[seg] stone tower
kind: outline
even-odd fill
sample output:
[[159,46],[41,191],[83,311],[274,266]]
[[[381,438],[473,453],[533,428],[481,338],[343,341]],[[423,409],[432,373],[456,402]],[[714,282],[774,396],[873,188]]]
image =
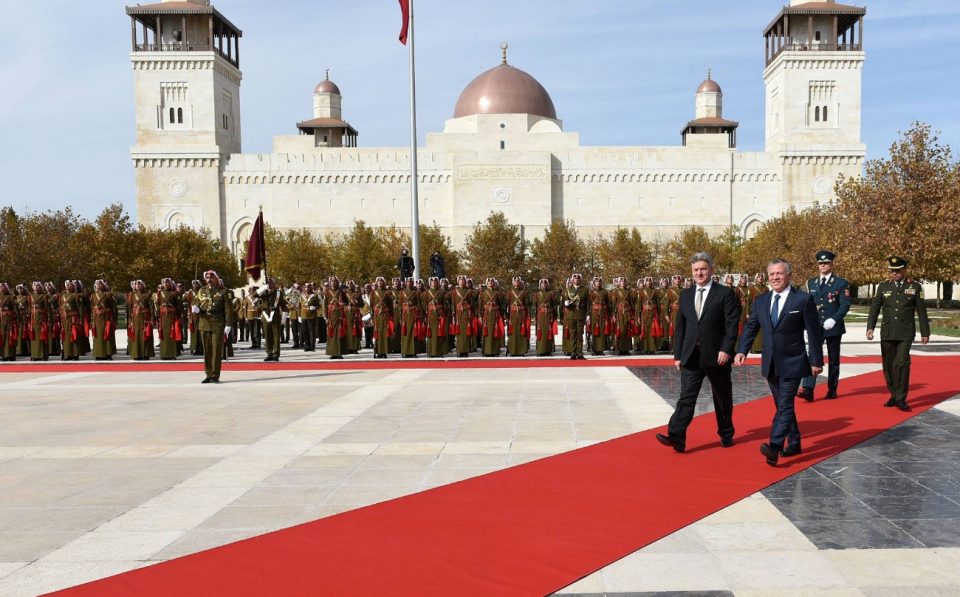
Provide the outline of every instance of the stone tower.
[[865,8],[837,3],[833,0],[810,2],[791,0],[767,26],[764,33],[766,66],[764,72],[766,104],[765,144],[767,152],[776,156],[782,167],[782,209],[803,208],[816,201],[824,202],[833,198],[833,187],[838,175],[859,176],[866,150],[861,141],[861,76],[864,59],[862,40]]
[[216,238],[225,239],[221,174],[229,155],[241,152],[239,39],[243,33],[205,0],[165,1],[157,3],[126,7],[126,12],[131,18],[131,58],[134,74],[136,117],[136,143],[131,152],[136,175],[138,221],[147,227],[165,229],[181,226],[210,229]]

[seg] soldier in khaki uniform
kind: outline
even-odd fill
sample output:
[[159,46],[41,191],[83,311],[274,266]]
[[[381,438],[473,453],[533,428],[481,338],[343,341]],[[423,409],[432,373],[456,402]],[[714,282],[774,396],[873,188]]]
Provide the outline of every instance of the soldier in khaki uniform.
[[18,284],[15,289],[15,297],[17,313],[18,328],[17,335],[16,352],[17,356],[29,356],[30,352],[30,346],[28,334],[29,308],[29,294],[24,284]]
[[890,272],[890,280],[880,283],[872,301],[868,317],[866,337],[872,341],[878,318],[882,312],[881,334],[880,338],[884,378],[891,397],[883,406],[898,408],[903,411],[910,411],[907,401],[910,370],[910,349],[916,335],[916,320],[919,320],[921,343],[928,344],[930,331],[922,287],[918,282],[907,277],[907,260],[896,256],[892,256],[887,259]]
[[418,340],[422,333],[423,323],[421,317],[421,300],[412,278],[407,278],[406,285],[399,293],[397,308],[400,314],[401,342],[401,350],[402,358],[416,358],[418,351]]
[[506,355],[511,356],[525,356],[529,350],[531,323],[530,313],[531,307],[531,298],[521,277],[517,276],[512,279],[512,288],[506,293],[508,324],[507,331],[508,337]]
[[347,325],[346,314],[348,298],[337,277],[332,277],[329,281],[324,300],[326,311],[327,332],[326,347],[326,354],[332,359],[343,359],[343,353],[347,351]]
[[260,289],[257,294],[260,300],[261,315],[267,354],[264,362],[279,361],[282,329],[283,325],[283,315],[288,309],[284,291],[277,284],[274,278],[268,277],[266,287]]
[[147,360],[152,356],[153,348],[152,324],[154,320],[153,301],[142,280],[137,280],[132,283],[133,291],[128,294],[126,307],[127,317],[128,343],[128,351],[133,360]]
[[246,302],[246,319],[248,328],[248,332],[251,344],[249,348],[254,349],[261,348],[262,334],[260,297],[257,294],[258,286],[251,286]]
[[590,304],[590,326],[593,339],[593,356],[600,356],[607,350],[612,330],[610,319],[610,298],[601,277],[595,277],[592,281],[588,296]]
[[79,340],[83,335],[83,326],[80,299],[73,281],[67,280],[64,284],[64,291],[60,295],[59,307],[62,326],[62,343],[61,360],[79,360],[80,353]]
[[564,336],[570,338],[570,354],[571,360],[585,360],[583,353],[583,341],[584,327],[590,303],[588,290],[583,284],[581,273],[576,273],[571,276],[570,282],[562,296],[562,303],[564,307],[565,323]]
[[658,304],[660,295],[653,285],[653,278],[648,276],[641,282],[638,290],[636,311],[639,315],[641,335],[638,344],[638,349],[642,354],[651,355],[657,351],[659,338],[662,334],[662,329],[659,323]]
[[197,355],[202,354],[202,344],[199,339],[199,333],[197,328],[199,320],[199,316],[193,313],[191,307],[195,304],[196,298],[196,293],[201,289],[201,284],[199,280],[192,280],[191,288],[184,296],[183,303],[184,309],[188,312],[187,321],[187,328],[189,332],[189,347],[192,355]]
[[316,348],[318,316],[322,308],[320,297],[316,293],[313,284],[308,282],[304,286],[301,294],[299,307],[300,333],[301,344],[303,348],[304,352],[314,352]]
[[180,342],[182,335],[181,317],[183,308],[180,295],[171,278],[164,278],[162,282],[162,288],[157,294],[156,304],[158,321],[158,332],[160,339],[160,359],[165,360],[174,360],[180,355]]
[[94,290],[90,296],[92,317],[91,328],[93,335],[92,349],[95,360],[111,360],[115,350],[114,334],[117,321],[117,306],[112,292],[104,280],[96,280],[94,284]]
[[0,283],[0,355],[4,361],[16,361],[17,342],[20,328],[15,295],[11,292],[8,283]]
[[197,292],[196,303],[190,310],[199,317],[198,327],[203,347],[205,378],[202,383],[219,383],[224,352],[224,338],[231,332],[234,321],[232,298],[232,291],[224,286],[223,282],[215,270],[209,270],[203,274],[207,285]]
[[428,279],[429,287],[421,294],[424,331],[426,335],[426,352],[429,357],[436,358],[446,355],[444,343],[449,327],[448,323],[447,306],[448,299],[445,292],[440,286],[440,280],[436,276]]
[[28,333],[30,338],[31,354],[31,361],[48,361],[50,344],[49,339],[52,331],[51,308],[48,295],[39,281],[35,281],[32,285],[33,292],[30,296],[29,305]]
[[475,333],[475,313],[474,309],[475,291],[467,287],[467,277],[463,275],[457,275],[457,286],[451,290],[450,295],[451,310],[452,316],[451,333],[455,338],[456,353],[459,358],[466,358],[473,348]]
[[481,309],[482,343],[482,353],[484,357],[499,357],[504,341],[506,328],[504,322],[504,316],[506,309],[505,298],[499,287],[498,281],[492,277],[488,277],[485,286],[480,295]]
[[61,352],[61,340],[62,326],[58,307],[59,305],[59,295],[54,284],[49,281],[43,284],[43,288],[48,298],[48,302],[50,313],[50,329],[48,347],[48,354],[51,356],[59,356]]

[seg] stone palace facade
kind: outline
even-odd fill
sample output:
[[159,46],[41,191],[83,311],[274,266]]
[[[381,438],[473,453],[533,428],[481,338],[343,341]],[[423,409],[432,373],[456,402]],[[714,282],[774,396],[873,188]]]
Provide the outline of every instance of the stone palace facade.
[[[502,63],[476,77],[463,91],[442,132],[428,134],[418,153],[421,223],[438,223],[457,245],[489,213],[501,210],[513,224],[521,224],[527,238],[539,237],[554,217],[572,219],[584,234],[635,226],[645,235],[671,236],[685,226],[700,225],[715,233],[734,225],[749,237],[760,224],[790,208],[830,200],[837,175],[859,176],[866,151],[860,139],[863,8],[828,2],[790,2],[765,27],[765,151],[747,152],[736,150],[737,122],[724,118],[722,89],[709,75],[696,89],[693,118],[682,127],[680,146],[581,146],[577,132],[564,131],[549,93],[531,75],[508,64],[505,47]],[[208,227],[236,252],[241,252],[261,204],[267,221],[277,228],[306,228],[322,234],[350,229],[357,218],[372,226],[410,226],[409,148],[358,147],[358,132],[344,119],[340,90],[328,77],[315,87],[313,118],[297,124],[298,134],[275,136],[271,154],[241,152],[240,85],[240,30],[206,0],[170,1],[129,7],[136,108],[136,145],[130,150],[135,170],[138,222],[153,228]]]

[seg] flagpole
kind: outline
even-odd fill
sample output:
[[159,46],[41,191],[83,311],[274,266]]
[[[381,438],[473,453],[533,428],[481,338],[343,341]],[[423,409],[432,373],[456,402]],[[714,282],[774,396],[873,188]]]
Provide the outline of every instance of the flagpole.
[[408,40],[409,64],[410,98],[411,141],[410,148],[411,184],[411,238],[412,242],[411,255],[413,262],[415,279],[419,277],[419,221],[418,188],[417,145],[416,108],[414,45],[414,17],[413,0],[409,0]]

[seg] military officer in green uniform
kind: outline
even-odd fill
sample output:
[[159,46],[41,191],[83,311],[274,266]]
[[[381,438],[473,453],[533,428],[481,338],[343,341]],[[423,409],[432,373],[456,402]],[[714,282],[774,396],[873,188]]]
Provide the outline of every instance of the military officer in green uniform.
[[267,277],[267,287],[262,288],[257,292],[260,308],[267,355],[264,362],[279,361],[282,329],[283,325],[282,314],[288,310],[285,294],[282,288],[278,287],[276,280],[272,277]]
[[[833,263],[835,256],[830,250],[821,250],[815,255],[820,275],[809,279],[807,283],[807,290],[813,297],[816,305],[826,344],[829,365],[827,391],[825,399],[836,399],[839,379],[841,337],[845,333],[844,318],[850,307],[850,291],[848,281],[833,274]],[[813,401],[816,377],[810,376],[802,379],[799,396],[808,402]]]
[[232,291],[224,286],[223,282],[215,270],[210,270],[204,273],[204,279],[207,285],[198,291],[195,304],[191,309],[193,313],[199,316],[198,328],[203,349],[205,374],[205,378],[202,383],[219,383],[222,362],[224,354],[224,336],[229,334],[234,323],[234,317],[232,300],[233,296]]
[[16,296],[11,292],[8,284],[0,282],[0,356],[5,361],[15,361],[17,354],[17,345],[19,330],[19,315],[16,302]]
[[916,320],[919,320],[921,343],[928,344],[930,331],[922,287],[918,282],[907,277],[907,260],[897,256],[892,256],[887,259],[890,272],[890,280],[880,283],[872,301],[868,317],[866,337],[872,341],[878,318],[882,311],[881,333],[880,337],[883,371],[890,397],[884,406],[898,408],[903,411],[911,410],[907,403],[910,368],[910,350],[916,334]]
[[584,360],[583,351],[583,342],[584,326],[590,302],[588,289],[583,284],[581,274],[575,273],[571,278],[570,283],[564,291],[563,297],[564,315],[570,318],[569,332],[565,325],[564,335],[570,337],[571,360]]

